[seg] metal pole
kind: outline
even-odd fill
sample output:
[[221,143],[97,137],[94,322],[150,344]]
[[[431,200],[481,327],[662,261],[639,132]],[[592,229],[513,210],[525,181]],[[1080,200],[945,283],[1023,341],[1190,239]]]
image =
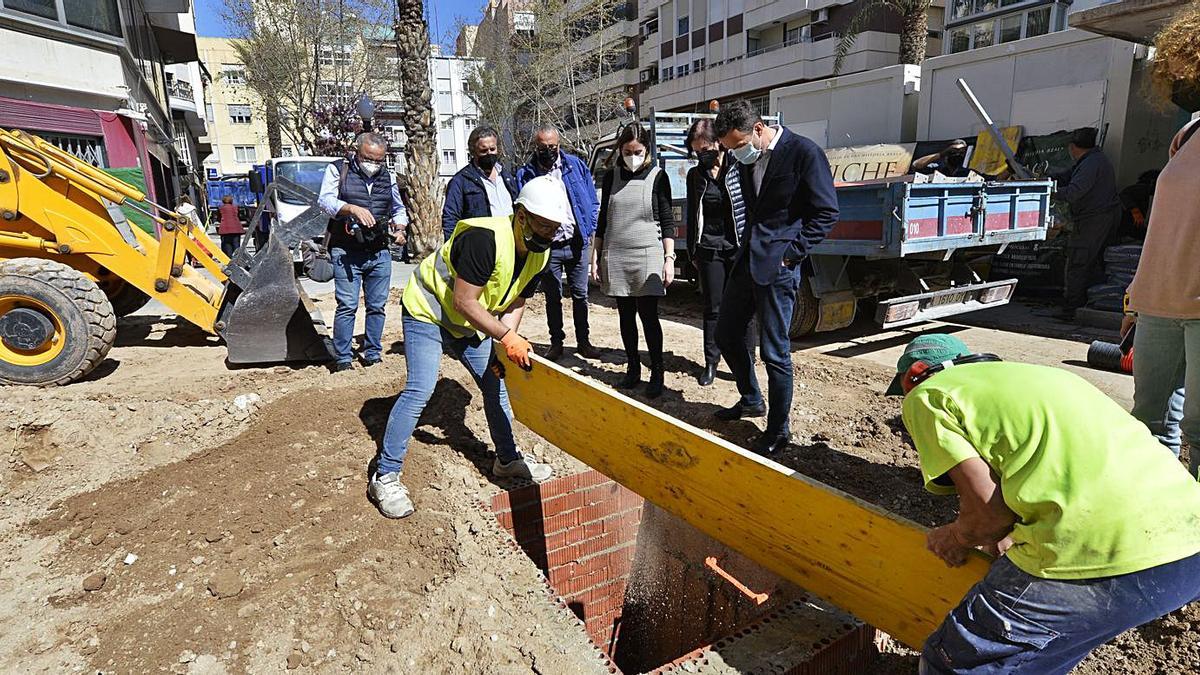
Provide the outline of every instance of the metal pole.
[[1013,170],[1015,175],[1022,180],[1032,180],[1033,176],[1016,158],[1013,152],[1008,146],[998,128],[978,100],[963,78],[958,78],[957,84],[967,101],[991,135],[996,144],[1004,154],[1009,165]]

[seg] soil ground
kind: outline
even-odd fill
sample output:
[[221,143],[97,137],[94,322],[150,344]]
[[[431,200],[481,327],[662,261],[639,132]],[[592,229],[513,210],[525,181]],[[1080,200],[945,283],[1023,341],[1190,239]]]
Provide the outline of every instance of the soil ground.
[[[124,321],[108,361],[87,381],[56,389],[0,389],[0,671],[267,672],[296,668],[324,672],[607,672],[570,611],[552,604],[534,564],[512,550],[477,502],[505,487],[489,478],[491,459],[479,396],[464,367],[445,359],[440,383],[412,444],[405,478],[419,510],[399,523],[381,518],[365,497],[367,466],[378,446],[392,402],[405,381],[398,307],[392,307],[384,365],[334,375],[321,367],[227,370],[221,344],[170,316],[133,316]],[[975,349],[1075,369],[1126,405],[1133,386],[1127,377],[1082,366],[1088,340],[1112,334],[1071,328],[1015,306],[949,323],[879,333],[864,325],[795,344],[797,387],[793,421],[797,441],[780,458],[783,464],[929,526],[952,519],[955,503],[923,492],[913,451],[899,422],[899,401],[882,396],[892,362],[910,337],[926,330],[957,330]],[[664,304],[668,393],[650,404],[743,445],[758,431],[753,423],[718,424],[710,414],[737,397],[726,372],[713,387],[699,387],[693,378],[702,361],[698,296],[681,283]],[[1192,673],[1200,667],[1200,608],[1192,608],[1128,634],[1094,652],[1077,673]],[[567,355],[562,363],[610,384],[624,373],[615,310],[599,297],[592,311],[593,341],[606,352],[598,362]],[[525,451],[554,464],[561,476],[585,467],[518,425],[518,441]],[[915,672],[916,656],[894,648],[880,657],[880,672]],[[538,298],[534,300],[523,331],[542,346],[548,340]],[[331,317],[332,300],[322,296],[318,305]]]

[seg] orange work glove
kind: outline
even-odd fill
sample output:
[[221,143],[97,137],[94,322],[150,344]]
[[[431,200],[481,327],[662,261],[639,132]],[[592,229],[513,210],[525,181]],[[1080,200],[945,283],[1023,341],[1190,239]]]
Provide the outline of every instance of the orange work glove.
[[527,370],[531,367],[531,362],[529,356],[532,347],[528,340],[519,335],[516,331],[510,329],[500,340],[505,349],[508,359],[514,363]]

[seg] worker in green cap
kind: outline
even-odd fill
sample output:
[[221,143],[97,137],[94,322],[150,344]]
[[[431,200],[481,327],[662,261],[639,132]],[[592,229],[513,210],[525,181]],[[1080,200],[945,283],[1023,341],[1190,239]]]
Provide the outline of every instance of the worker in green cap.
[[903,419],[916,447],[926,488],[936,494],[959,494],[960,510],[957,520],[928,532],[927,547],[950,566],[961,566],[978,548],[997,556],[985,578],[973,587],[924,644],[920,673],[1067,673],[1094,648],[1126,630],[1153,620],[1200,598],[1200,486],[1147,429],[1110,398],[1076,375],[1054,367],[1004,362],[994,355],[972,353],[962,341],[952,335],[932,334],[915,338],[903,352],[889,393],[904,393]]

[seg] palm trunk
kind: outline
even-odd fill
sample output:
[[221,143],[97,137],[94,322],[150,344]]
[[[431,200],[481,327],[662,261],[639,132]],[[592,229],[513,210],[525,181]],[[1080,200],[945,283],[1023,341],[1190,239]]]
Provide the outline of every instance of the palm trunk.
[[901,64],[921,65],[927,53],[928,21],[928,2],[916,2],[908,5],[902,16],[902,26],[900,38],[899,60]]
[[265,118],[269,150],[272,158],[282,156],[282,138],[281,119],[279,102],[276,100],[265,101]]
[[429,81],[429,36],[421,0],[397,0],[397,22],[395,29],[404,107],[403,120],[408,141],[405,149],[408,179],[411,190],[413,212],[409,214],[411,224],[409,245],[418,256],[425,256],[441,244],[443,237],[441,225],[442,186],[438,174],[436,127],[432,106],[432,94]]

